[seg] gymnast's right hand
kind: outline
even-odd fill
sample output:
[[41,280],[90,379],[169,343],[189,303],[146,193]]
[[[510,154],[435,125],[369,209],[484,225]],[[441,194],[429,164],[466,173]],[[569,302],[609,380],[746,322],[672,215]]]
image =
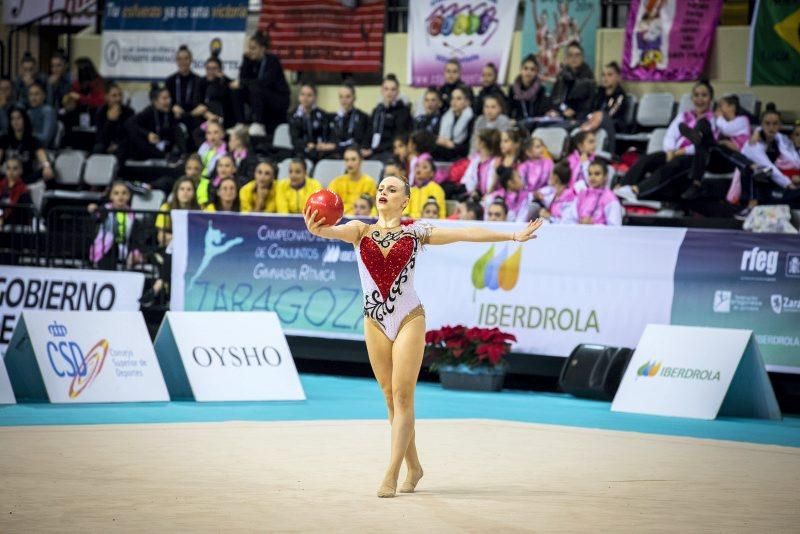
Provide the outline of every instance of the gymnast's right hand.
[[304,212],[304,217],[307,228],[310,233],[317,236],[321,235],[320,229],[327,225],[325,225],[325,218],[323,217],[317,221],[318,210],[311,211],[309,206]]

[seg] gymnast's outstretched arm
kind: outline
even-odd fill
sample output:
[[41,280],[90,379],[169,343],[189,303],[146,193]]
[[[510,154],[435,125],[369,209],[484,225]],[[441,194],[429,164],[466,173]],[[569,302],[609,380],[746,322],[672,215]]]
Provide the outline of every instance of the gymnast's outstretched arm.
[[499,232],[483,227],[444,228],[438,227],[434,227],[431,232],[429,243],[433,245],[440,245],[463,241],[468,242],[491,242],[512,241],[523,242],[536,238],[535,231],[544,223],[542,218],[529,222],[524,229],[516,232]]
[[317,219],[318,212],[315,210],[312,212],[309,207],[304,213],[304,217],[306,225],[310,233],[328,239],[338,239],[353,244],[360,238],[364,230],[366,224],[360,221],[352,220],[342,225],[338,225],[324,226],[326,222],[324,217]]

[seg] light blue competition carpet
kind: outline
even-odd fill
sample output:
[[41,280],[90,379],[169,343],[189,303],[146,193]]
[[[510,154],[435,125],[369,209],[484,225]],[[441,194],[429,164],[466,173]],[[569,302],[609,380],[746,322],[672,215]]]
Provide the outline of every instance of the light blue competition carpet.
[[[458,392],[443,390],[439,384],[420,383],[417,390],[416,400],[417,418],[481,418],[704,438],[800,447],[800,417],[786,417],[781,421],[766,421],[725,418],[709,421],[615,413],[611,412],[609,403],[584,400],[560,394],[510,391],[499,393]],[[160,403],[57,405],[43,403],[0,406],[0,426],[31,425],[162,423],[240,421],[326,420],[335,419],[380,419],[386,416],[382,395],[373,379],[307,375],[300,375],[308,400],[296,402],[251,402],[217,403],[178,402]]]

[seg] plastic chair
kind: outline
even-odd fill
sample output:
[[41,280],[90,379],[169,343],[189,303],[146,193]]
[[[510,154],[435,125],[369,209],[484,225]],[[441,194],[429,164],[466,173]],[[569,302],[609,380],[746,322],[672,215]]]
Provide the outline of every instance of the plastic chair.
[[115,177],[118,167],[118,161],[115,155],[99,154],[93,154],[87,159],[83,173],[83,182],[92,186],[108,186]]
[[164,192],[160,190],[151,190],[147,195],[134,194],[131,203],[131,209],[136,210],[159,210],[164,201],[166,196]]
[[287,123],[283,123],[278,125],[274,132],[273,141],[273,147],[276,148],[293,149],[289,128],[289,126]]
[[375,160],[364,160],[362,163],[362,173],[367,175],[377,181],[380,180],[383,172],[384,166],[383,162]]
[[83,152],[79,151],[62,151],[56,158],[55,163],[56,183],[62,185],[67,185],[74,186],[80,184],[82,173],[86,158]]
[[643,96],[637,108],[637,117],[636,121],[639,126],[648,127],[664,127],[668,125],[672,118],[672,111],[675,99],[671,93],[651,93]]
[[344,162],[340,160],[324,159],[319,161],[318,161],[314,168],[313,178],[320,182],[323,187],[327,187],[333,180],[335,178],[345,173]]
[[665,128],[656,128],[650,135],[647,146],[646,153],[649,154],[661,151],[663,150],[663,142],[667,129]]
[[532,135],[541,139],[545,145],[547,149],[556,160],[560,159],[563,155],[565,142],[568,137],[568,132],[562,128],[554,127],[542,127],[535,129]]

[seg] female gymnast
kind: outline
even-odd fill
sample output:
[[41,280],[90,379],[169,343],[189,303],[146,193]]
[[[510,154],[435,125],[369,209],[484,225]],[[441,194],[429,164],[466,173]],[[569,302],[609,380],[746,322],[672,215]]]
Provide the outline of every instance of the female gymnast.
[[377,492],[378,497],[395,497],[402,460],[406,460],[408,475],[399,492],[412,493],[423,474],[415,443],[414,392],[422,361],[425,342],[424,310],[413,286],[413,277],[416,257],[424,245],[440,245],[462,241],[476,242],[527,241],[535,237],[534,232],[542,225],[542,220],[532,221],[520,231],[512,233],[495,231],[480,227],[458,228],[437,228],[423,222],[401,225],[401,216],[411,197],[408,181],[389,175],[381,181],[377,189],[378,220],[374,225],[355,220],[336,226],[325,226],[325,218],[317,219],[318,212],[308,210],[303,214],[310,233],[325,238],[342,240],[354,245],[364,296],[364,332],[371,366],[387,403],[389,420],[392,426],[390,463]]

